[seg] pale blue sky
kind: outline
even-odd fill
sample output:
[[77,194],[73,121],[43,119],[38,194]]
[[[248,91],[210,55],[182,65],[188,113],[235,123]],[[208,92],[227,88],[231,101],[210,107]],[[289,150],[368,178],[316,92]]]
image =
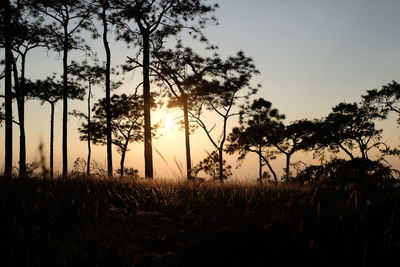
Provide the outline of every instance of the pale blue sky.
[[[263,84],[258,96],[268,99],[283,113],[287,115],[288,121],[304,118],[319,118],[328,114],[332,106],[342,101],[352,102],[360,100],[360,96],[368,89],[378,88],[392,80],[400,81],[400,4],[398,0],[251,0],[218,0],[220,7],[216,13],[220,25],[207,27],[206,34],[211,42],[219,46],[222,55],[231,55],[240,49],[253,58],[261,73],[253,82]],[[37,159],[37,148],[40,137],[47,145],[48,131],[48,108],[31,102],[27,108],[29,152],[29,161]],[[35,78],[43,77],[61,69],[62,62],[53,54],[47,57],[45,51],[37,50],[28,57],[27,75]],[[199,138],[194,147],[194,164],[206,155],[203,149],[211,149],[202,132],[198,131],[195,138]],[[122,63],[127,55],[134,54],[134,50],[127,50],[124,43],[112,43],[114,65]],[[127,166],[137,167],[142,173],[142,145],[135,145],[127,160]],[[385,138],[392,143],[398,143],[399,132],[393,121],[382,124],[385,128]],[[76,119],[70,119],[70,147],[85,147],[79,142],[76,130]],[[244,176],[254,176],[257,171],[250,158],[237,173]],[[165,143],[171,143],[173,137],[166,134],[154,143],[162,150],[169,151]],[[169,157],[172,166],[175,158],[184,163],[184,149],[182,141],[182,149]],[[85,157],[86,150],[70,150],[71,167],[74,159],[78,156]],[[155,157],[157,172],[164,175],[169,175],[162,163]],[[104,164],[105,157],[103,148],[98,148],[97,160]],[[101,54],[102,52],[101,40],[90,41]],[[58,123],[57,142],[61,141],[61,123]],[[72,103],[71,107],[84,108],[84,103]],[[134,82],[128,82],[125,88],[135,88]],[[280,161],[274,163],[278,169],[283,168]],[[98,90],[95,95],[102,98],[102,91]],[[120,159],[115,153],[115,164]],[[139,70],[134,76],[140,79]],[[0,142],[3,142],[3,131],[0,136]],[[58,143],[56,155],[60,154]],[[4,156],[0,154],[1,163]]]
[[[221,2],[219,13],[221,24],[219,33],[217,27],[209,36],[231,53],[240,48],[253,57],[262,74],[260,80],[264,86],[261,94],[283,108],[290,118],[296,116],[310,116],[327,112],[331,105],[344,100],[351,101],[359,99],[360,94],[369,89],[379,86],[393,79],[398,79],[400,72],[400,18],[397,14],[400,10],[400,1],[309,1],[252,1],[253,5],[243,3],[243,1],[229,1]],[[291,115],[289,109],[297,109],[296,115]]]

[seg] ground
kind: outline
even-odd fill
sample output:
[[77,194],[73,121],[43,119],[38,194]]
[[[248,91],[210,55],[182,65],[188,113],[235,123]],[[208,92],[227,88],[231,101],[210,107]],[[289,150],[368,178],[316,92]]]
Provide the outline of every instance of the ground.
[[0,211],[3,215],[0,221],[0,245],[3,262],[2,266],[278,266],[363,266],[390,265],[398,262],[400,253],[400,191],[395,188],[371,188],[367,191],[352,190],[339,190],[291,185],[259,185],[179,182],[129,181],[78,178],[50,180],[36,178],[21,180],[0,179]]

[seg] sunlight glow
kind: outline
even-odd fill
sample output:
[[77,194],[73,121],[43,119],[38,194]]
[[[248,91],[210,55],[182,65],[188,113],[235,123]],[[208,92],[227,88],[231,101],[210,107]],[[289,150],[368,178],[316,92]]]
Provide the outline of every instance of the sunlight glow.
[[169,115],[167,115],[164,121],[164,130],[166,131],[170,131],[174,129],[175,129],[176,125],[175,121],[173,117]]

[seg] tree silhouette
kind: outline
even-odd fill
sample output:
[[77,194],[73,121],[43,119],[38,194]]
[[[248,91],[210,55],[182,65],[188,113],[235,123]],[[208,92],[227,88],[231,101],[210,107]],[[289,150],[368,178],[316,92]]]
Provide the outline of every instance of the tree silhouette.
[[5,63],[5,69],[4,73],[5,81],[5,109],[4,113],[5,123],[5,163],[4,176],[10,178],[12,174],[12,153],[13,155],[12,146],[13,141],[12,134],[13,121],[12,110],[12,61],[13,63],[12,48],[13,32],[11,28],[12,26],[11,20],[12,16],[12,10],[11,5],[9,0],[3,0],[0,4],[0,10],[2,14],[1,25],[2,39],[4,39]]
[[[143,102],[142,98],[136,95],[129,95],[123,94],[121,95],[113,95],[111,98],[111,106],[112,130],[113,136],[112,141],[115,146],[117,146],[117,151],[121,154],[120,167],[120,174],[123,175],[125,170],[124,165],[126,152],[129,151],[128,147],[131,142],[139,142],[143,140],[142,130],[143,126]],[[106,101],[105,97],[96,103],[93,108],[94,116],[91,124],[85,123],[81,124],[79,131],[81,134],[81,140],[87,141],[89,137],[90,137],[94,144],[98,144],[105,145],[107,142],[107,137],[105,132],[107,116],[105,112]]]
[[[201,161],[193,168],[193,172],[196,178],[201,178],[197,175],[202,171],[211,177],[213,180],[218,181],[225,180],[229,178],[232,174],[231,170],[232,166],[227,164],[225,159],[223,162],[221,166],[220,161],[219,153],[216,151],[211,152],[213,153],[208,153],[208,156]],[[221,177],[221,173],[222,171],[222,175]]]
[[311,149],[314,145],[316,127],[316,123],[306,119],[295,121],[290,124],[285,126],[283,125],[274,129],[269,138],[272,145],[276,147],[278,151],[284,154],[286,158],[285,176],[286,180],[290,178],[290,165],[292,155],[296,152],[302,150],[306,150]]
[[106,101],[106,124],[107,148],[107,161],[108,177],[112,176],[113,171],[112,160],[112,130],[111,119],[112,121],[111,114],[111,83],[110,79],[111,71],[111,51],[109,45],[107,36],[108,32],[107,10],[109,7],[109,0],[100,0],[102,12],[100,16],[103,26],[103,32],[102,37],[105,50],[106,54],[106,64],[105,79]]
[[[87,113],[80,112],[75,109],[71,114],[79,118],[85,119],[89,129],[91,126],[91,98],[93,97],[92,90],[92,86],[100,83],[103,77],[104,69],[97,64],[96,61],[94,65],[90,65],[86,60],[80,64],[76,62],[72,62],[70,67],[71,71],[71,74],[75,76],[80,80],[87,83]],[[88,132],[87,139],[87,144],[88,152],[87,157],[86,172],[87,176],[90,176],[91,150],[91,137],[90,132]],[[107,110],[106,108],[106,114],[108,118]]]
[[398,116],[397,123],[400,123],[400,85],[396,81],[392,81],[392,82],[382,86],[381,90],[375,89],[367,91],[367,95],[362,96],[364,101],[368,105],[372,105],[378,108],[382,115],[386,116],[389,111],[395,112]]
[[[168,96],[170,100],[168,106],[171,107],[180,107],[183,111],[183,121],[185,136],[186,160],[187,179],[192,179],[190,144],[190,131],[189,110],[193,110],[193,107],[199,104],[196,97],[196,88],[203,78],[215,71],[215,67],[220,63],[220,59],[216,58],[213,59],[202,57],[197,54],[190,48],[179,48],[175,50],[167,49],[161,49],[153,52],[154,63],[155,67],[151,69],[156,75],[156,79],[159,83],[159,85],[167,89],[166,96]],[[136,63],[140,65],[137,61]]]
[[[31,12],[29,4],[18,1],[12,7],[12,30],[13,34],[12,47],[13,67],[14,87],[14,98],[16,99],[18,114],[18,124],[20,132],[19,143],[19,177],[25,177],[27,169],[26,164],[26,148],[25,125],[25,99],[26,95],[24,86],[25,80],[26,59],[29,52],[33,49],[39,47],[44,47],[48,46],[48,40],[45,40],[49,33],[46,28],[42,27],[43,19],[42,17],[31,18],[30,13]],[[4,38],[1,37],[0,46],[4,47]],[[18,72],[17,62],[19,61],[20,69]]]
[[281,128],[282,120],[286,117],[279,113],[278,109],[272,108],[272,103],[262,98],[260,98],[255,100],[250,104],[243,106],[239,118],[240,127],[235,127],[232,131],[228,138],[229,143],[226,150],[231,154],[235,152],[239,152],[239,160],[243,160],[248,152],[256,153],[259,158],[259,180],[262,181],[263,177],[263,160],[268,167],[276,183],[278,182],[277,175],[268,160],[275,158],[274,154],[269,151],[269,149],[272,145],[270,138],[277,128]]
[[[63,82],[57,80],[55,75],[42,80],[38,80],[34,82],[27,80],[25,85],[27,94],[29,98],[37,99],[41,101],[41,105],[45,102],[50,104],[51,111],[50,118],[50,173],[49,173],[51,180],[54,176],[54,117],[55,105],[58,101],[63,99],[64,95],[64,87]],[[76,99],[83,100],[85,89],[80,86],[76,83],[68,80],[68,98],[72,99]]]
[[[146,0],[142,1],[130,0],[115,0],[120,10],[119,16],[120,22],[120,38],[127,42],[139,46],[142,57],[143,81],[144,115],[144,133],[145,155],[145,177],[149,178],[153,177],[151,118],[151,98],[150,85],[151,49],[157,48],[162,46],[165,39],[169,36],[176,35],[184,29],[188,29],[190,34],[196,37],[200,35],[202,40],[206,40],[200,31],[210,19],[206,16],[209,12],[213,11],[215,7],[203,4],[200,0],[186,0],[182,1],[174,0]],[[129,21],[133,21],[132,27],[129,26]],[[212,17],[211,20],[216,20]]]
[[[220,181],[223,182],[223,154],[228,133],[227,125],[229,118],[240,114],[234,111],[234,107],[240,100],[247,99],[252,95],[256,93],[257,89],[250,86],[250,80],[258,71],[253,64],[252,59],[245,56],[243,52],[238,52],[236,56],[232,56],[224,61],[217,59],[218,64],[214,67],[215,72],[210,76],[208,80],[202,80],[200,84],[196,87],[198,97],[202,99],[201,104],[197,106],[195,111],[190,113],[192,118],[205,133],[218,153],[220,168],[219,167],[220,177]],[[211,111],[218,115],[222,121],[222,127],[221,132],[218,138],[213,137],[211,133],[214,129],[216,125],[211,126],[207,125],[203,115],[203,108]]]
[[359,150],[361,157],[367,159],[369,150],[380,145],[381,135],[382,130],[376,130],[374,120],[384,118],[377,108],[366,105],[359,105],[356,103],[341,103],[332,108],[332,112],[318,125],[316,133],[316,142],[318,143],[319,149],[323,148],[327,148],[332,152],[336,153],[340,150],[344,151],[352,160],[356,157],[353,153],[352,150],[356,148]]
[[63,177],[66,178],[68,174],[68,141],[67,137],[68,131],[68,87],[68,76],[69,72],[68,67],[68,55],[70,50],[77,49],[88,51],[89,47],[85,46],[82,38],[77,35],[83,28],[88,28],[92,25],[89,21],[90,17],[90,13],[85,1],[81,0],[32,0],[35,8],[34,11],[44,14],[51,22],[50,24],[46,25],[52,34],[53,48],[57,51],[62,52],[63,56],[63,111],[63,123],[62,146],[62,161],[63,165],[62,170]]
[[[111,91],[112,87],[111,82],[111,50],[109,44],[108,38],[109,28],[109,24],[113,23],[113,19],[114,14],[110,13],[110,10],[114,9],[113,2],[112,0],[93,0],[90,4],[89,8],[91,15],[93,15],[101,22],[102,26],[102,31],[101,35],[106,58],[105,65],[104,75],[105,85],[105,94],[106,104],[105,108],[106,110],[107,126],[105,130],[107,138],[106,148],[107,154],[107,172],[109,177],[111,177],[113,173],[112,154],[112,141],[111,118]],[[93,37],[98,37],[98,32],[96,28],[93,28],[92,31]],[[89,170],[91,166],[87,166],[87,170]]]

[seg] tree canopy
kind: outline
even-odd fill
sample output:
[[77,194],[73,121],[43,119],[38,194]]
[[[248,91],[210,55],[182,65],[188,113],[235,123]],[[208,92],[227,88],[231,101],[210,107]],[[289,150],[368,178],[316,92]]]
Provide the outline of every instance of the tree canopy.
[[362,105],[355,103],[341,103],[332,108],[332,112],[318,124],[318,129],[316,137],[316,141],[322,147],[328,148],[332,152],[344,151],[353,160],[355,157],[353,150],[358,149],[359,153],[362,158],[368,158],[368,151],[374,147],[378,146],[380,142],[382,130],[377,130],[374,120],[386,117],[380,113],[375,107],[367,105]]
[[[111,118],[113,138],[112,139],[113,144],[117,147],[117,151],[121,154],[120,169],[120,174],[123,175],[125,158],[126,152],[129,151],[129,144],[135,142],[139,142],[143,141],[143,98],[136,95],[129,95],[123,94],[121,95],[113,95],[111,98]],[[106,99],[101,99],[94,105],[93,110],[94,114],[93,119],[90,123],[82,123],[79,129],[81,141],[82,140],[86,141],[89,136],[94,144],[107,145],[106,126],[106,115],[105,111]]]
[[397,123],[400,124],[400,85],[396,81],[392,81],[392,82],[382,86],[382,88],[380,89],[367,90],[367,94],[362,96],[364,101],[368,105],[372,105],[378,108],[383,118],[390,112],[395,112],[398,116]]

